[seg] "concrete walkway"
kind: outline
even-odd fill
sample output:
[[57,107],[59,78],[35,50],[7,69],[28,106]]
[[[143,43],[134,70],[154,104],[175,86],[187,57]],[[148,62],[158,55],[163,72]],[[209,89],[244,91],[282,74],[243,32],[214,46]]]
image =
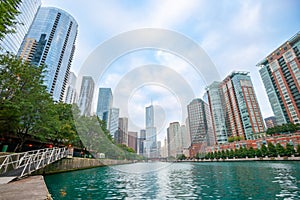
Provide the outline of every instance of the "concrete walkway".
[[51,200],[51,197],[45,184],[43,176],[31,176],[21,180],[12,182],[7,184],[0,185],[0,200],[21,200],[19,199],[26,200]]

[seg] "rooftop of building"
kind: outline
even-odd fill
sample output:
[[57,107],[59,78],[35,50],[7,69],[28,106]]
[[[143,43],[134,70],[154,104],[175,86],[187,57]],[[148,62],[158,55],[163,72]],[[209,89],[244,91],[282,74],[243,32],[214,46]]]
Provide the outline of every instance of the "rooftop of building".
[[288,44],[292,46],[300,40],[300,31],[299,31],[288,40],[282,44],[277,48],[265,57],[263,60],[256,64],[257,67],[263,67],[265,64],[266,66],[267,60],[268,62],[267,58],[272,56],[273,55],[278,52],[278,50],[284,49]]

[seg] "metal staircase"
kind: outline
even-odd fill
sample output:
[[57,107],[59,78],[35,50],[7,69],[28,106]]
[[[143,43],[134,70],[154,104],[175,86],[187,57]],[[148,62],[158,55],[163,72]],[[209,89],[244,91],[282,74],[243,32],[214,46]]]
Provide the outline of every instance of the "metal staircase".
[[2,178],[2,183],[16,178],[22,178],[22,177],[30,174],[35,171],[44,167],[52,163],[68,156],[68,148],[48,148],[44,149],[11,154],[3,156],[0,156],[0,185]]

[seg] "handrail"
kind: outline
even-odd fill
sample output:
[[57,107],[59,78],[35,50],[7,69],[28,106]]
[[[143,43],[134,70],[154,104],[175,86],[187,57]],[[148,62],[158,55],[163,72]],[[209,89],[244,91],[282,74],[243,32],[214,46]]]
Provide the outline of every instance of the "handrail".
[[68,156],[68,149],[66,148],[47,148],[45,149],[41,149],[37,150],[18,153],[11,154],[3,156],[0,156],[0,163],[2,159],[3,161],[0,166],[0,176],[11,176],[10,174],[15,174],[12,176],[20,177],[30,174],[35,171],[46,166],[47,165]]

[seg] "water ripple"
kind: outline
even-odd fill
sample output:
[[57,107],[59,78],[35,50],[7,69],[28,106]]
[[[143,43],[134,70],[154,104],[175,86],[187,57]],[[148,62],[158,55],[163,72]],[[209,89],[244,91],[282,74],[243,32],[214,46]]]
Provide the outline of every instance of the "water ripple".
[[300,199],[300,167],[298,162],[286,162],[282,163],[274,162],[251,162],[243,163],[238,162],[234,163],[177,163],[173,164],[167,163],[140,163],[110,167],[104,167],[67,173],[45,176],[46,183],[54,199],[150,199],[226,199],[278,199],[295,200]]

